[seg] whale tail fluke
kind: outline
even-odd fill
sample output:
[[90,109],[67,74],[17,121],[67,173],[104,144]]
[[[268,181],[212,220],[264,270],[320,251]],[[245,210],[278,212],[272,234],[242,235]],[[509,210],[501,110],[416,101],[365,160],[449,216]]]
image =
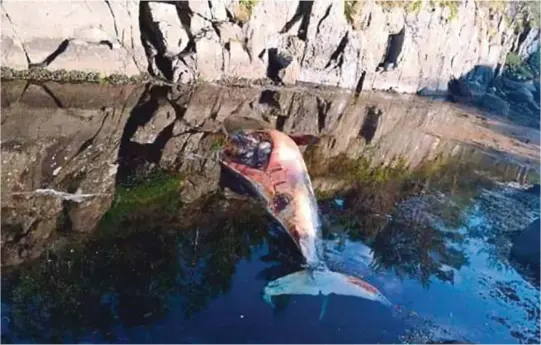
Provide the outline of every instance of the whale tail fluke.
[[277,279],[268,283],[263,292],[263,299],[272,306],[274,306],[272,299],[274,296],[287,295],[309,295],[316,296],[321,295],[325,296],[320,316],[320,320],[324,315],[327,307],[328,300],[328,296],[332,294],[346,296],[354,296],[378,302],[388,307],[392,307],[392,303],[376,288],[370,284],[358,278],[325,269],[326,270],[302,270]]

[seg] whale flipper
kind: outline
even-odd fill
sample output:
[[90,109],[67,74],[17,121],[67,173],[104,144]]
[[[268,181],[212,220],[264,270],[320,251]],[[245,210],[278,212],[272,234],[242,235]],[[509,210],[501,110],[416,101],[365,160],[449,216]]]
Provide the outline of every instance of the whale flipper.
[[[346,296],[354,296],[378,302],[388,307],[393,305],[378,289],[366,282],[358,278],[325,269],[326,270],[302,270],[277,279],[268,283],[263,292],[263,298],[272,305],[272,297],[282,295],[309,295],[316,296],[321,295],[328,296],[331,294]],[[324,314],[326,310],[322,310],[321,318]],[[322,309],[327,309],[325,304]]]

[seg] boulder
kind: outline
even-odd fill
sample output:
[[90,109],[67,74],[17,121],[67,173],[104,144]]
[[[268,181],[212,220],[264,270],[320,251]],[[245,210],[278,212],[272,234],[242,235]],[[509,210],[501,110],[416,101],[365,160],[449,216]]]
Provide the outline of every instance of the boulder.
[[509,104],[503,99],[494,94],[487,93],[483,96],[479,102],[480,106],[488,110],[504,116],[508,115],[510,108]]
[[534,98],[534,97],[531,91],[524,87],[522,87],[511,91],[505,92],[507,98],[512,101],[516,102],[520,102],[527,103],[533,102]]
[[460,102],[468,102],[473,100],[473,94],[469,84],[462,78],[458,79],[452,78],[448,84],[448,90],[450,98],[455,101]]
[[34,64],[46,62],[46,67],[51,70],[80,70],[108,74],[138,75],[147,68],[147,59],[143,47],[139,44],[141,35],[139,24],[139,1],[135,0],[121,1],[86,2],[76,1],[43,3],[38,6],[32,6],[25,2],[15,1],[3,1],[1,10],[2,14],[2,30],[0,42],[1,50],[1,65],[18,69],[29,68],[26,57]]
[[467,74],[466,79],[469,83],[473,82],[477,84],[481,90],[486,91],[489,85],[493,82],[494,76],[494,72],[491,66],[478,65],[474,67],[474,69]]
[[511,91],[524,88],[532,92],[534,92],[536,88],[535,83],[536,85],[536,83],[530,80],[531,81],[522,81],[514,80],[506,76],[502,76],[501,80],[502,82],[502,86],[505,91]]
[[523,265],[528,266],[534,270],[539,276],[540,262],[540,227],[541,225],[539,217],[536,220],[514,237],[510,254],[511,259]]

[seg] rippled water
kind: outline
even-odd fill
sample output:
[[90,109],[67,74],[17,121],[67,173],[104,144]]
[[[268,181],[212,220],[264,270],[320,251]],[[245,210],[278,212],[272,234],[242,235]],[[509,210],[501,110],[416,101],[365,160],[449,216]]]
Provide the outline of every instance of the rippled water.
[[[393,304],[392,309],[362,298],[339,296],[280,296],[273,300],[274,308],[262,298],[262,290],[268,282],[301,269],[302,258],[292,242],[254,201],[214,187],[188,203],[179,192],[194,187],[189,173],[178,175],[163,173],[130,184],[117,183],[112,204],[99,213],[97,229],[92,235],[78,236],[72,230],[79,227],[73,214],[56,224],[55,239],[38,259],[5,269],[2,278],[2,342],[157,343],[398,343],[429,343],[449,341],[485,343],[540,343],[539,281],[533,273],[508,260],[512,234],[539,217],[539,196],[516,183],[491,160],[451,161],[437,168],[431,165],[420,173],[361,168],[365,162],[352,158],[340,162],[350,170],[316,168],[312,154],[306,153],[317,192],[323,228],[326,260],[333,270],[363,278],[378,288]],[[480,147],[473,147],[471,157],[487,155]],[[32,198],[38,209],[41,198],[58,198],[57,194]],[[83,213],[83,222],[95,218],[89,213]],[[512,162],[508,170],[516,177]],[[61,189],[62,183],[47,186]],[[87,201],[89,206],[100,202]]]

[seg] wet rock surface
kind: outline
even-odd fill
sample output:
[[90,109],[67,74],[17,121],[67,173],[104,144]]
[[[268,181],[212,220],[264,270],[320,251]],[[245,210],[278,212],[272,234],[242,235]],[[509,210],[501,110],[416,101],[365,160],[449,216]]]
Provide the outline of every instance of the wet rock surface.
[[[51,196],[33,193],[38,189],[51,189],[66,193],[96,195],[82,202],[64,201],[51,209],[68,220],[73,232],[90,232],[113,199],[116,187],[159,168],[186,174],[186,185],[182,191],[183,198],[192,201],[216,188],[220,170],[215,156],[223,143],[222,126],[233,128],[274,127],[293,133],[313,134],[321,138],[313,153],[321,163],[344,152],[352,158],[362,156],[373,157],[374,164],[388,164],[396,157],[403,157],[412,168],[427,160],[443,155],[469,154],[467,143],[479,146],[488,153],[484,159],[505,161],[502,154],[493,154],[498,151],[506,152],[516,165],[507,167],[507,173],[523,180],[529,174],[536,171],[537,147],[531,143],[526,144],[508,134],[513,132],[498,133],[486,125],[487,121],[466,121],[459,110],[443,102],[424,100],[412,96],[404,97],[370,94],[358,98],[339,91],[326,91],[310,94],[301,90],[287,89],[277,91],[252,89],[231,89],[211,85],[177,89],[173,94],[169,88],[149,85],[117,87],[90,85],[79,95],[82,86],[68,86],[52,83],[41,85],[14,83],[6,83],[2,90],[2,152],[4,172],[2,176],[2,207],[8,210],[22,192],[28,198],[51,200]],[[34,258],[50,243],[54,242],[56,222],[52,222],[44,232],[28,249]],[[27,230],[29,226],[22,212],[20,220],[10,219],[4,223]],[[22,258],[7,251],[1,262],[7,265],[22,262]],[[264,116],[276,108],[280,109],[277,116]],[[17,240],[11,239],[8,245],[17,247]],[[268,99],[273,99],[274,105],[269,108]]]
[[[503,128],[497,118],[482,118],[476,110],[453,107],[445,102],[425,100],[414,96],[393,96],[382,94],[369,94],[359,97],[336,90],[307,92],[302,89],[233,89],[210,85],[200,85],[195,88],[181,87],[174,91],[167,87],[149,85],[116,87],[95,85],[66,85],[51,83],[41,85],[13,82],[4,84],[2,91],[2,153],[3,161],[2,188],[2,207],[7,211],[17,205],[17,198],[43,200],[45,206],[37,208],[39,212],[52,212],[49,223],[42,221],[40,234],[35,240],[19,244],[16,236],[2,245],[28,248],[23,256],[35,257],[56,240],[57,221],[53,214],[69,223],[70,233],[91,232],[112,201],[117,187],[146,176],[153,171],[162,170],[184,174],[185,180],[181,194],[184,201],[191,202],[217,188],[220,172],[216,154],[224,142],[223,126],[230,130],[273,127],[292,133],[312,134],[321,138],[310,154],[320,163],[344,153],[353,159],[363,156],[373,160],[372,164],[390,164],[399,156],[412,168],[437,157],[452,156],[476,157],[483,164],[501,164],[507,175],[524,182],[531,174],[538,173],[537,143],[533,142],[536,131],[517,127]],[[30,225],[25,216],[32,210],[25,206],[25,211],[7,218],[2,224],[28,232]],[[37,189],[49,189],[71,195],[89,194],[89,198],[75,202],[63,196],[52,207],[54,196],[36,193]],[[20,249],[3,254],[2,265],[10,265],[24,261]],[[321,176],[322,181],[314,180],[315,187],[328,185],[328,176]],[[258,154],[245,145],[252,159]],[[527,134],[532,142],[520,141]],[[344,183],[338,181],[330,185],[334,188]],[[261,161],[253,164],[264,164],[264,153]],[[462,111],[468,111],[468,116],[462,116]]]
[[[534,327],[539,322],[538,291],[526,272],[515,271],[507,260],[512,246],[509,234],[517,234],[539,215],[539,192],[505,184],[510,180],[522,185],[539,181],[539,131],[470,107],[420,97],[366,92],[360,95],[333,89],[277,88],[236,88],[202,84],[193,87],[74,85],[2,83],[2,265],[6,272],[2,283],[3,342],[40,341],[141,342],[138,327],[145,327],[154,340],[169,342],[189,341],[274,342],[277,334],[288,334],[290,342],[443,342],[450,339],[475,342],[518,341],[532,342],[540,338]],[[283,238],[275,226],[254,201],[222,189],[217,153],[224,146],[224,135],[242,129],[277,128],[287,132],[319,136],[319,144],[306,147],[304,154],[322,212],[327,254],[333,269],[365,277],[398,306],[392,315],[361,300],[331,299],[327,314],[316,329],[306,324],[316,320],[321,303],[295,297],[276,300],[277,311],[298,325],[297,332],[286,332],[260,298],[260,279],[267,281],[295,271],[302,259],[289,238]],[[374,316],[361,324],[344,321],[356,319],[360,309]],[[250,322],[258,315],[267,319],[248,333],[244,323]],[[467,311],[446,302],[457,295],[469,306]],[[245,144],[244,160],[262,142]],[[224,331],[223,318],[230,319],[233,326]],[[220,311],[219,303],[226,303],[228,312]],[[174,330],[183,329],[182,337]]]

